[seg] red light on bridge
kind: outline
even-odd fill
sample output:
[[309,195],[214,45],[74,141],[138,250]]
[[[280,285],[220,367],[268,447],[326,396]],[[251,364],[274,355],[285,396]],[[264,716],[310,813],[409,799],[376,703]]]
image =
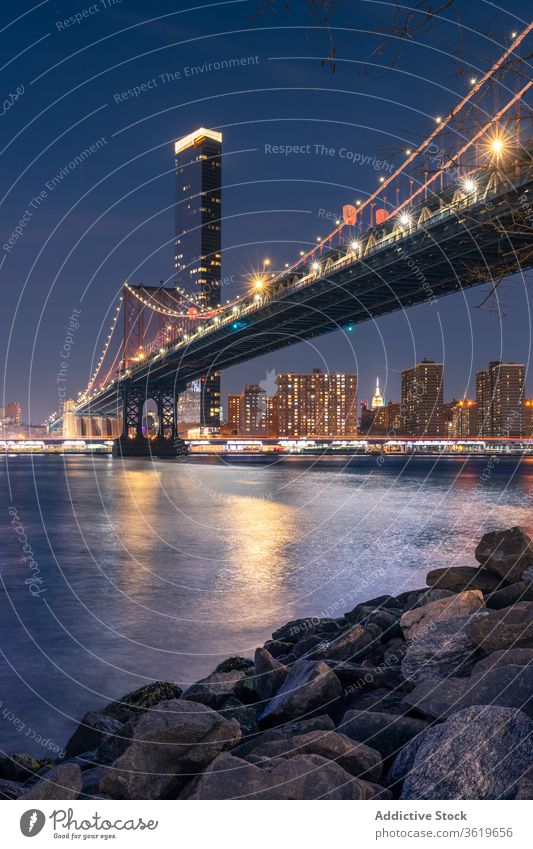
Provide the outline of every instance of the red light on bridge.
[[375,218],[377,226],[382,224],[389,218],[389,213],[385,209],[381,208],[376,210]]
[[194,307],[190,307],[188,310],[188,317],[192,319],[196,318],[197,314],[197,309]]
[[356,224],[357,212],[356,207],[352,205],[343,205],[343,220],[344,224],[352,226]]

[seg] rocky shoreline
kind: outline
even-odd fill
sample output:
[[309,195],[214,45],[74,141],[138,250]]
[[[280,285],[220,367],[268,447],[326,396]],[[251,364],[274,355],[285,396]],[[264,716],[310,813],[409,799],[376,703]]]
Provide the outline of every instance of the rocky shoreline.
[[533,799],[533,544],[522,528],[486,533],[475,550],[477,565],[436,569],[428,573],[426,588],[362,602],[339,618],[307,618],[290,622],[278,629],[252,659],[233,657],[220,664],[212,674],[183,691],[173,682],[154,682],[84,717],[58,761],[40,762],[24,752],[0,758],[0,799],[384,799]]

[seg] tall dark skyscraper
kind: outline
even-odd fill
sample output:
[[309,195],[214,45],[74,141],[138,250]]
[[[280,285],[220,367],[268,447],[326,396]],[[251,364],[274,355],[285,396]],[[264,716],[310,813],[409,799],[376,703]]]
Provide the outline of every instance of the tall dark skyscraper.
[[476,387],[478,418],[478,427],[480,436],[499,437],[519,437],[523,435],[524,429],[524,394],[525,364],[503,363],[499,361],[492,361],[487,368],[476,373]]
[[443,437],[445,433],[443,417],[443,365],[427,359],[401,372],[402,411],[403,427],[406,436],[423,437]]
[[[221,304],[221,166],[222,134],[203,127],[175,142],[176,195],[175,265],[177,285],[198,296],[201,309],[215,308]],[[213,371],[202,378],[200,421],[202,427],[218,429],[220,425],[220,372]]]

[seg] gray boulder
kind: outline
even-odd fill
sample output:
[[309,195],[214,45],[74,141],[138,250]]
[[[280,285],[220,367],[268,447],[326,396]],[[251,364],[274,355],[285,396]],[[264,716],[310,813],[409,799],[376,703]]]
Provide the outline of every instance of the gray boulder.
[[282,685],[287,675],[289,670],[278,661],[264,648],[258,648],[255,653],[254,660],[254,666],[255,672],[253,682],[254,688],[261,700],[266,701],[270,700]]
[[179,698],[182,692],[179,686],[170,681],[157,681],[141,687],[136,690],[109,704],[99,712],[125,723],[126,722],[137,717],[145,711],[163,701]]
[[206,705],[215,710],[229,697],[235,695],[237,685],[245,679],[247,673],[243,670],[234,670],[236,671],[214,673],[199,681],[191,686],[183,692],[181,698],[187,700]]
[[224,749],[236,744],[242,735],[236,720],[227,720],[207,706],[184,699],[179,699],[161,703],[141,717],[135,726],[131,744],[109,770],[101,782],[100,791],[114,798],[137,799],[175,798],[177,793],[191,777],[199,772]]
[[359,710],[350,710],[343,717],[338,726],[337,730],[353,740],[357,741],[377,750],[385,758],[395,755],[404,745],[423,732],[429,726],[426,722],[419,719],[375,711]]
[[521,601],[533,602],[533,584],[524,581],[520,581],[503,587],[500,589],[487,595],[485,599],[486,606],[490,609],[500,609],[514,605]]
[[431,587],[444,589],[458,592],[477,589],[484,593],[489,593],[499,589],[504,583],[501,578],[483,568],[466,566],[457,566],[459,567],[440,568],[432,570],[426,575],[426,583]]
[[36,776],[42,765],[37,759],[27,753],[17,753],[0,757],[0,777],[15,782],[19,781],[23,782]]
[[343,692],[339,679],[323,661],[298,660],[294,665],[278,691],[274,697],[259,714],[258,721],[260,727],[267,727],[295,719],[304,718],[317,711],[323,712],[333,705]]
[[263,730],[260,735],[252,739],[239,742],[237,746],[232,748],[231,753],[240,758],[244,758],[256,747],[261,744],[274,741],[290,741],[296,734],[306,734],[315,731],[327,732],[336,730],[332,718],[325,714],[321,715],[299,721],[290,722],[280,727]]
[[533,662],[533,648],[518,648],[494,652],[476,663],[472,670],[472,676],[484,674],[489,670],[495,667],[512,665],[523,666]]
[[20,798],[28,789],[21,783],[6,779],[0,779],[0,800],[10,800]]
[[272,635],[272,639],[275,641],[294,643],[311,635],[317,634],[320,636],[326,633],[330,634],[337,632],[339,628],[339,624],[338,620],[328,618],[309,617],[290,621],[275,631]]
[[523,774],[518,783],[515,798],[516,799],[533,800],[533,765]]
[[79,766],[74,764],[60,764],[45,773],[39,781],[20,797],[21,799],[46,800],[66,800],[77,799],[82,788],[82,774]]
[[77,729],[67,742],[65,753],[65,758],[71,758],[88,751],[95,749],[109,737],[120,736],[123,727],[123,723],[105,714],[97,712],[88,712],[83,718]]
[[404,696],[404,702],[421,713],[431,718],[444,718],[473,705],[496,705],[515,708],[522,711],[529,716],[533,716],[533,665],[524,666],[501,666],[491,669],[483,674],[468,678],[427,679],[417,684],[413,691]]
[[459,617],[434,623],[424,632],[411,641],[402,661],[401,668],[406,679],[415,682],[436,676],[445,677],[452,675],[467,675],[478,659],[476,655],[476,646],[470,637],[466,625],[480,617],[489,616],[486,611],[469,616]]
[[411,640],[423,633],[431,626],[438,622],[469,615],[484,606],[483,595],[480,590],[469,590],[419,606],[403,614],[400,621],[400,625],[406,640]]
[[[454,714],[452,718],[427,730],[417,744],[409,744],[407,748],[412,748],[412,763],[403,783],[401,799],[456,799],[460,800],[509,799],[514,797],[520,780],[533,759],[533,722],[523,714],[510,708],[473,705]],[[401,753],[404,760],[403,770],[409,753]]]
[[513,606],[497,610],[488,611],[484,618],[473,618],[467,625],[467,633],[474,644],[482,648],[484,652],[488,654],[500,650],[522,647],[533,648],[533,602],[521,602]]
[[255,759],[254,763],[259,763],[258,758],[266,761],[281,757],[285,758],[308,754],[315,754],[337,763],[344,769],[353,776],[363,778],[369,781],[378,783],[382,776],[382,760],[380,755],[377,751],[362,743],[357,743],[342,733],[336,732],[311,731],[305,734],[293,735],[291,739],[267,742],[260,742],[251,752]]
[[527,533],[519,525],[507,530],[490,532],[483,536],[475,551],[475,558],[488,570],[510,582],[520,581],[525,570],[533,564],[533,544]]
[[341,800],[354,800],[374,798],[381,793],[385,799],[387,795],[383,788],[353,777],[337,764],[315,754],[302,755],[266,762],[261,767],[225,753],[218,756],[201,775],[196,778],[180,795],[179,799],[250,799],[311,800],[318,799]]
[[315,652],[316,657],[332,659],[338,661],[355,661],[364,658],[375,647],[380,643],[382,633],[381,628],[374,624],[363,625],[358,623],[342,633],[326,644],[319,652]]

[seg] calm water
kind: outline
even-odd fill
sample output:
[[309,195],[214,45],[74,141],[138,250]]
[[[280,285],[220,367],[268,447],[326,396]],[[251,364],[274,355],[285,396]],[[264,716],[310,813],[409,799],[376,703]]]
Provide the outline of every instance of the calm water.
[[[533,461],[501,460],[490,470],[487,457],[466,462],[453,458],[389,458],[381,468],[373,457],[357,457],[345,468],[338,461],[289,459],[270,467],[189,462],[130,460],[125,466],[107,457],[10,457],[0,468],[3,516],[0,523],[2,575],[1,628],[0,748],[46,754],[32,736],[35,732],[61,747],[83,713],[151,680],[165,678],[187,684],[212,670],[218,661],[232,654],[250,655],[280,623],[304,615],[340,615],[365,598],[423,586],[426,571],[444,565],[472,564],[476,540],[487,530],[519,523],[532,529]],[[15,508],[42,580],[33,596],[26,581],[31,575],[8,508]]]

